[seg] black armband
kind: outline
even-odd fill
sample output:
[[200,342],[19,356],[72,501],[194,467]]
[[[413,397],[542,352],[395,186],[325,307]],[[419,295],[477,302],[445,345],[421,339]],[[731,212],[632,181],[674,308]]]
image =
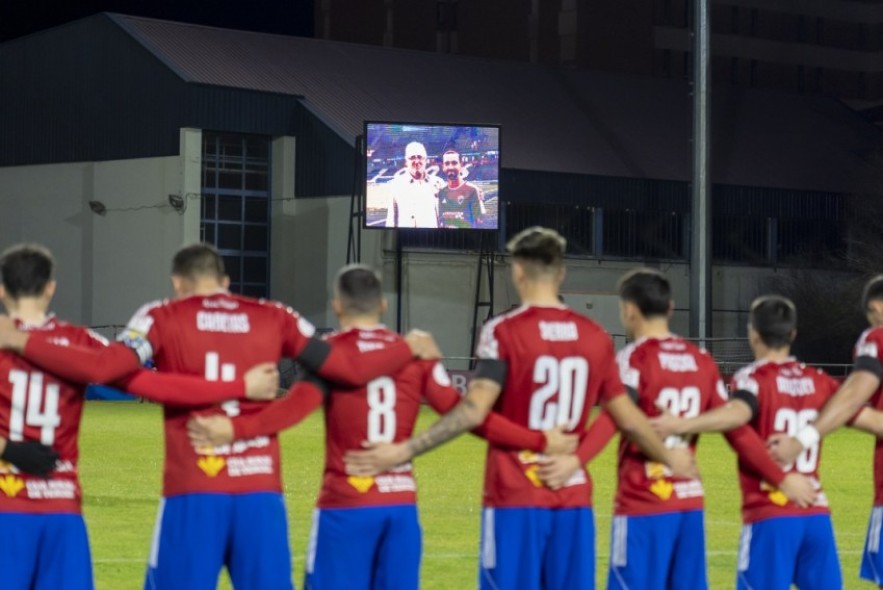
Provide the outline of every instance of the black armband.
[[331,348],[330,344],[316,337],[311,337],[306,345],[296,360],[310,371],[318,371],[330,354]]
[[730,400],[738,400],[745,403],[748,406],[751,413],[751,421],[753,421],[757,415],[759,410],[759,404],[756,396],[747,390],[739,389],[730,394]]
[[625,386],[625,390],[626,394],[631,400],[631,401],[637,405],[639,400],[639,394],[637,390],[633,387],[629,386]]
[[322,395],[326,402],[330,395],[330,386],[327,381],[320,377],[316,374],[309,370],[301,367],[297,381],[300,382],[308,382],[315,386],[321,391]]
[[853,371],[867,371],[873,374],[879,379],[883,376],[883,369],[881,369],[881,364],[878,358],[868,356],[859,356],[855,359]]
[[474,373],[472,378],[482,378],[491,380],[498,384],[501,388],[504,386],[508,369],[506,362],[495,359],[479,359]]

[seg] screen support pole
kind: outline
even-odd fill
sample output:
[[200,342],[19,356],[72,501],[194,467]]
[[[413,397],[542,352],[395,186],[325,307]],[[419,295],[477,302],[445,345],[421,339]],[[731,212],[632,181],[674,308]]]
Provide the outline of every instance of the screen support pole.
[[709,0],[694,0],[693,91],[693,175],[692,180],[690,288],[690,332],[704,347],[705,341],[711,334],[711,203],[709,123],[710,96],[709,79],[710,47]]
[[402,316],[403,280],[403,263],[401,234],[396,230],[395,235],[396,246],[395,267],[396,301],[396,332],[402,333]]
[[[488,310],[482,324],[494,315],[494,248],[496,232],[492,234],[482,231],[479,237],[479,253],[477,267],[476,285],[472,324],[470,355],[475,355],[476,341],[481,330],[479,323],[479,308],[487,306]],[[487,300],[481,300],[483,270],[487,280]],[[470,369],[474,368],[475,362],[474,357],[470,364]]]
[[361,234],[364,213],[363,208],[366,164],[365,160],[364,135],[357,135],[355,142],[354,170],[353,179],[353,189],[351,194],[350,215],[346,264],[361,263]]

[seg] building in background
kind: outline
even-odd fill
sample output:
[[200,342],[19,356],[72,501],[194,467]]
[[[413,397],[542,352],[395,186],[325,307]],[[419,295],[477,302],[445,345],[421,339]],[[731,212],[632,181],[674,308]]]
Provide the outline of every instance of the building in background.
[[[690,222],[690,86],[682,77],[651,78],[512,60],[484,58],[238,31],[112,14],[101,14],[0,45],[0,232],[4,244],[25,240],[43,241],[59,255],[59,314],[91,325],[124,323],[138,304],[169,294],[169,260],[182,243],[200,240],[214,242],[223,252],[236,291],[279,299],[296,307],[318,326],[333,326],[326,291],[338,267],[346,261],[351,196],[356,190],[356,141],[365,120],[501,124],[500,240],[535,223],[555,227],[569,239],[568,299],[615,331],[614,285],[622,271],[643,263],[658,266],[672,279],[676,292],[675,330],[687,331]],[[820,95],[725,87],[717,89],[713,112],[713,334],[735,336],[744,333],[747,303],[779,268],[800,265],[836,276],[828,255],[850,249],[850,219],[856,215],[855,203],[879,199],[883,184],[874,156],[882,146],[880,130],[837,100]],[[403,308],[403,328],[420,326],[435,331],[448,355],[468,356],[477,276],[476,235],[452,232],[400,234],[403,268],[401,289],[391,294]],[[393,232],[365,230],[362,261],[382,269],[389,289],[395,285],[396,237]],[[502,311],[516,301],[505,272],[496,273],[495,308]]]
[[[614,2],[575,0],[315,0],[316,36],[327,39],[554,65],[571,66],[667,79],[689,79],[692,62],[691,54],[692,0],[618,0]],[[758,88],[839,97],[878,122],[883,121],[883,95],[883,3],[861,0],[710,0],[712,37],[712,80],[715,85],[742,88]]]

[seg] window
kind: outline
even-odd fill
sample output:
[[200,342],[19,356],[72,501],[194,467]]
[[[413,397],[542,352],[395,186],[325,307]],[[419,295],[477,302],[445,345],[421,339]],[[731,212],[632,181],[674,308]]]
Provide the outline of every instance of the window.
[[263,136],[208,132],[203,132],[201,235],[204,242],[215,245],[223,257],[226,269],[231,281],[230,291],[256,297],[265,297],[269,295],[270,183],[270,138]]

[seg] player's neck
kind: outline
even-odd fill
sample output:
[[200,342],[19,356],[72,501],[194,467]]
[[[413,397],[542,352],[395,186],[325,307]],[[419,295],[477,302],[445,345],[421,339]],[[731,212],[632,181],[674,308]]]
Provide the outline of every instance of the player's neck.
[[204,280],[200,280],[193,282],[192,289],[187,295],[204,296],[226,292],[225,287],[217,281],[212,279],[208,279]]
[[339,320],[341,328],[345,330],[350,329],[364,329],[375,328],[381,324],[381,316],[368,314],[369,315],[361,315],[341,316]]
[[550,306],[561,306],[557,285],[542,281],[531,281],[521,285],[519,292],[521,303],[525,305]]
[[667,318],[652,318],[644,320],[637,325],[634,330],[634,334],[636,338],[665,338],[671,336],[671,334]]
[[775,363],[782,362],[790,358],[791,354],[790,351],[790,347],[776,348],[771,348],[759,343],[756,348],[756,359]]
[[463,183],[462,181],[458,179],[457,181],[453,181],[449,180],[448,183],[448,188],[451,189],[456,189],[460,187]]
[[41,324],[46,321],[48,316],[45,302],[41,299],[26,297],[12,302],[6,302],[7,309],[11,318],[16,319],[28,324]]

